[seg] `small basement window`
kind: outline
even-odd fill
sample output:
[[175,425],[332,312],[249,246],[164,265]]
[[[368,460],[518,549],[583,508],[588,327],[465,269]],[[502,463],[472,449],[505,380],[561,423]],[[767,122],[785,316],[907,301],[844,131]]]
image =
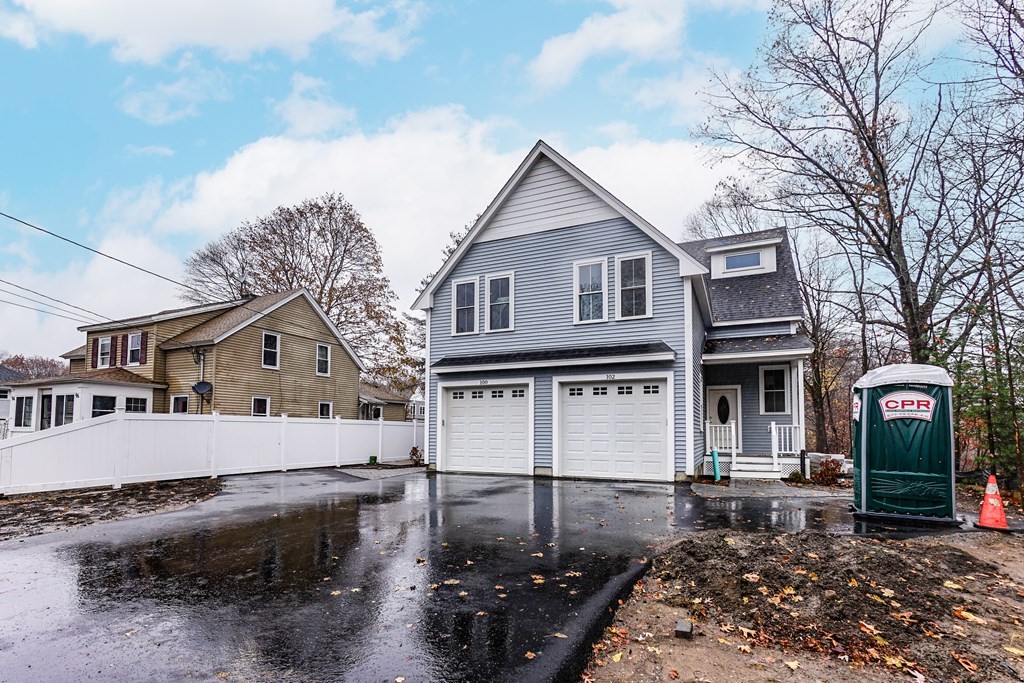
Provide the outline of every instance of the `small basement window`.
[[328,401],[320,401],[318,404],[318,417],[321,419],[331,419],[333,416],[333,403]]
[[189,410],[189,395],[175,395],[171,397],[171,413],[176,414],[188,414]]

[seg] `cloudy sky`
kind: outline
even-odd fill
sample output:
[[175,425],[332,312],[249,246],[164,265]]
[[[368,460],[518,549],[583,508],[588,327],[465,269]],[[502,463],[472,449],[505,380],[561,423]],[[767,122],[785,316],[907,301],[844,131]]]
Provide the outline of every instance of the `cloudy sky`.
[[[543,138],[668,235],[678,237],[685,214],[709,195],[727,168],[713,167],[687,132],[703,115],[699,96],[708,66],[740,69],[751,62],[765,24],[764,0],[384,0],[218,0],[0,0],[0,159],[0,210],[177,279],[188,251],[247,220],[328,190],[342,192],[377,235],[401,309],[411,304],[419,278],[437,268],[447,235],[483,210],[537,139]],[[13,283],[117,319],[180,304],[173,286],[0,218],[0,301],[35,305],[12,296]],[[78,323],[0,303],[0,351],[56,355],[81,343]]]

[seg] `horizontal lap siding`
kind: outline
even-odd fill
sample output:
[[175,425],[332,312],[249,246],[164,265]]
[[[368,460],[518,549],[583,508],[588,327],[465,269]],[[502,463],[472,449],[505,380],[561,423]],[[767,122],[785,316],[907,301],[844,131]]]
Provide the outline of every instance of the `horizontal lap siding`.
[[[272,415],[285,413],[292,417],[318,418],[318,401],[333,401],[335,418],[356,419],[358,415],[358,368],[303,296],[299,297],[232,335],[216,346],[216,374],[206,378],[214,383],[214,407],[225,414],[250,415],[252,396],[270,396]],[[262,331],[281,333],[280,370],[261,368]],[[316,346],[317,342],[331,345],[331,377],[322,377],[315,374]]]
[[[759,396],[759,368],[763,365],[785,365],[789,368],[788,363],[769,363],[759,364],[713,365],[704,367],[706,386],[729,385],[741,385],[742,445],[744,452],[753,453],[769,453],[771,449],[769,427],[771,421],[780,424],[792,424],[792,414],[760,415]],[[793,389],[789,386],[791,406],[793,401]]]
[[705,452],[703,407],[704,403],[704,369],[702,356],[706,335],[705,323],[701,312],[694,296],[694,304],[692,309],[691,330],[692,337],[690,350],[692,366],[694,371],[693,395],[690,397],[693,401],[694,437],[694,472],[701,472]]
[[[479,354],[662,340],[678,354],[673,365],[675,388],[676,454],[678,471],[685,470],[685,406],[688,399],[685,371],[686,335],[684,281],[679,275],[677,260],[624,218],[474,244],[434,295],[434,308],[431,315],[430,359],[432,363],[445,356]],[[485,275],[515,271],[514,300],[514,330],[452,337],[451,280],[474,278],[478,281],[478,330],[483,330],[486,311]],[[653,318],[615,321],[615,255],[651,250],[653,258]],[[604,257],[609,318],[607,322],[573,325],[573,262]],[[535,376],[536,466],[550,466],[551,448],[550,420],[551,404],[550,371],[535,371]],[[438,374],[430,373],[430,451],[432,461],[436,452]],[[592,366],[565,367],[564,374],[587,374],[599,371]],[[632,372],[633,367],[618,364],[605,368],[609,372]],[[444,374],[442,381],[453,376]]]

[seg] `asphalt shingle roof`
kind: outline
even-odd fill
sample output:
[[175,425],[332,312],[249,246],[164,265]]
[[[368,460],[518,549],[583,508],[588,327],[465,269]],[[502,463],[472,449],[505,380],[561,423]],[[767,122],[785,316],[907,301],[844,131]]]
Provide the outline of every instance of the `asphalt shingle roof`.
[[752,233],[680,243],[680,247],[703,264],[710,272],[711,256],[706,250],[712,248],[781,237],[782,241],[777,247],[775,272],[737,277],[713,279],[708,275],[704,276],[709,290],[713,322],[732,322],[758,319],[803,316],[803,308],[799,282],[786,229],[779,228]]
[[386,388],[364,382],[360,382],[359,389],[359,394],[360,400],[370,403],[402,403],[404,404],[409,402],[409,396],[404,396]]
[[801,332],[791,335],[757,336],[714,340],[710,339],[706,341],[704,351],[705,355],[752,353],[757,352],[810,351],[814,348],[807,335]]
[[25,376],[21,373],[5,366],[0,365],[0,383],[25,379]]
[[293,295],[298,289],[260,296],[240,303],[233,308],[162,343],[160,348],[165,350],[213,344],[215,339],[226,333],[283,300]]
[[553,362],[570,360],[650,355],[664,353],[673,353],[672,349],[662,341],[599,346],[558,348],[533,351],[494,353],[466,356],[447,356],[432,364],[431,368],[451,368],[498,364],[532,362]]
[[160,383],[119,367],[91,370],[73,375],[67,375],[56,377],[23,380],[10,383],[18,386],[30,385],[80,383],[93,383],[131,385],[141,385],[166,388],[166,384]]

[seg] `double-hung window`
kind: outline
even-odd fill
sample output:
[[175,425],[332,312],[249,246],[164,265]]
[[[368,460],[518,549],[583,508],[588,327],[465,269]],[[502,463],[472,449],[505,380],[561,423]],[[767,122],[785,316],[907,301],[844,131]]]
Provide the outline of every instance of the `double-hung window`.
[[320,376],[330,376],[330,345],[318,343],[316,346],[316,374]]
[[762,415],[781,414],[789,414],[788,395],[788,378],[789,366],[780,365],[778,366],[761,366],[760,371],[760,411]]
[[486,328],[487,332],[512,330],[514,326],[514,273],[495,275],[486,277],[487,295],[487,324]]
[[97,368],[109,368],[111,365],[111,337],[103,337],[98,340],[98,359]]
[[471,334],[476,333],[477,315],[477,278],[453,282],[453,334]]
[[620,319],[649,317],[652,313],[652,291],[651,254],[647,253],[617,257],[617,284],[618,296],[616,317]]
[[65,424],[71,424],[73,421],[75,398],[75,394],[69,394],[65,395],[57,395],[54,399],[54,403],[53,426],[61,426]]
[[128,334],[127,355],[127,361],[129,365],[138,365],[141,361],[141,333]]
[[574,323],[598,322],[606,320],[606,298],[605,275],[606,263],[604,259],[594,261],[578,262],[574,264]]
[[34,397],[30,396],[22,396],[15,399],[15,427],[31,427],[33,418],[33,407]]
[[270,369],[280,369],[280,335],[272,332],[263,332],[262,339],[262,367]]

